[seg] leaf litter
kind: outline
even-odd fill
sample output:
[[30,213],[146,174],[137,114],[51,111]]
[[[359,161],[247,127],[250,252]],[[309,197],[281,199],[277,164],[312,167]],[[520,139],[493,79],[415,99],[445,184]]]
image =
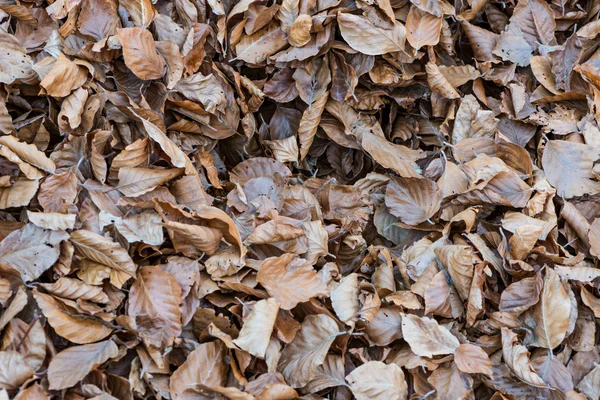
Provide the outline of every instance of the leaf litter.
[[524,0],[513,1],[381,0],[57,0],[0,4],[0,190],[0,398],[5,399],[372,399],[600,399],[600,356],[596,318],[600,318],[600,97],[599,2]]

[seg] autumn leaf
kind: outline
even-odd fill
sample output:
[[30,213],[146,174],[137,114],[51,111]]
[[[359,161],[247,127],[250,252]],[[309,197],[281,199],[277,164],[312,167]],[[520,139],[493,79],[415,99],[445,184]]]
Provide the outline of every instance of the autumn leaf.
[[448,354],[453,354],[459,346],[458,340],[447,328],[440,326],[436,320],[425,317],[419,317],[409,314],[404,314],[402,317],[402,331],[404,339],[408,342],[413,352],[418,355],[424,357],[432,357],[433,355]]
[[51,390],[59,390],[74,386],[86,376],[91,371],[108,360],[109,358],[116,357],[118,353],[118,346],[111,340],[80,346],[71,347],[57,354],[52,360],[48,368],[48,378]]
[[338,335],[338,327],[335,321],[331,318],[324,315],[311,315],[306,317],[302,325],[301,329],[296,335],[293,341],[283,349],[277,368],[292,387],[302,387],[312,380],[316,373],[317,367],[322,364],[332,343]]
[[401,368],[394,364],[385,364],[379,361],[370,361],[353,370],[346,378],[355,397],[359,400],[363,400],[377,398],[395,398],[402,399],[407,397],[408,389],[404,374]]
[[126,64],[139,79],[146,80],[159,79],[166,73],[166,65],[164,60],[158,53],[151,33],[143,28],[126,28],[118,30],[118,36],[121,42],[123,49],[123,56]]
[[454,354],[454,359],[458,367],[462,372],[469,373],[479,373],[491,376],[492,374],[492,365],[489,357],[481,347],[471,344],[465,343],[459,345]]
[[301,302],[305,302],[316,296],[326,294],[328,290],[326,285],[317,274],[313,267],[304,260],[293,254],[285,254],[279,257],[275,257],[264,260],[260,267],[258,274],[256,278],[259,283],[264,286],[268,293],[276,299],[280,304],[282,309],[291,309]]

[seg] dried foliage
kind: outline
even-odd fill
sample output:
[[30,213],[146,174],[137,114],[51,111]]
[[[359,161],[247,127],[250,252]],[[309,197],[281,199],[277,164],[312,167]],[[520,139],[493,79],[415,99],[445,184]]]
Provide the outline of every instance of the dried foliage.
[[89,399],[253,400],[322,399],[353,400],[456,399],[600,399],[600,352],[596,319],[600,316],[600,1],[494,0],[94,0],[6,1],[0,7],[0,400]]

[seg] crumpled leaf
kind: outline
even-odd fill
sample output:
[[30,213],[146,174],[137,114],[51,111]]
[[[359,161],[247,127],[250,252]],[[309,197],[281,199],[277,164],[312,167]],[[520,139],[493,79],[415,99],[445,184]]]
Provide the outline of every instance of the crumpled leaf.
[[305,318],[302,324],[301,330],[297,333],[293,341],[284,348],[282,352],[276,369],[282,374],[291,387],[297,388],[302,387],[309,383],[315,375],[318,366],[322,364],[332,343],[338,335],[338,327],[335,321],[331,318],[324,315],[310,315]]

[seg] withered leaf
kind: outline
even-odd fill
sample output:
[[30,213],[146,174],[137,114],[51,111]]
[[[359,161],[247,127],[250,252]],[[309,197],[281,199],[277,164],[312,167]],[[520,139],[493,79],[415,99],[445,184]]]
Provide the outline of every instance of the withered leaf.
[[163,58],[158,53],[151,33],[145,29],[136,27],[137,28],[124,28],[118,30],[118,34],[123,50],[123,56],[126,64],[137,77],[143,80],[159,79],[166,73],[166,64]]
[[310,315],[305,318],[302,324],[301,330],[297,333],[293,341],[283,349],[277,368],[292,387],[303,387],[312,380],[316,373],[317,367],[323,363],[330,347],[338,334],[338,327],[335,321],[331,318],[325,315]]
[[57,354],[52,360],[48,368],[48,378],[51,390],[59,390],[74,386],[86,376],[91,371],[111,358],[117,356],[118,352],[118,346],[111,340],[91,344],[71,347]]

